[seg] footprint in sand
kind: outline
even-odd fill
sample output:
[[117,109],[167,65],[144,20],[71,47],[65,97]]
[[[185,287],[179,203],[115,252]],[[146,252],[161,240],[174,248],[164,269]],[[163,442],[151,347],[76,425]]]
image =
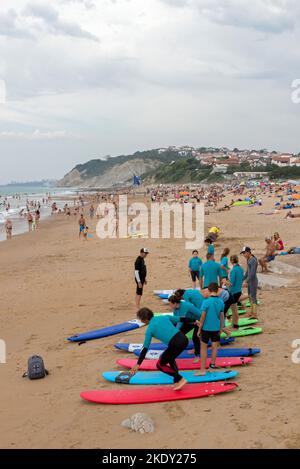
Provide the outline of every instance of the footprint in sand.
[[171,420],[175,420],[181,418],[185,416],[185,413],[181,406],[177,403],[169,403],[171,404],[166,404],[163,406]]

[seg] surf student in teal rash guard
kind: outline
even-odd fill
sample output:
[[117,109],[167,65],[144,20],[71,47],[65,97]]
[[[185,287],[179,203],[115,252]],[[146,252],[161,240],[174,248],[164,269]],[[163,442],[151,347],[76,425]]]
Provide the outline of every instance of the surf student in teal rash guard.
[[172,304],[174,317],[180,317],[181,319],[179,324],[180,330],[182,333],[186,334],[192,330],[193,330],[193,334],[192,339],[194,347],[195,353],[195,362],[199,362],[200,352],[200,341],[198,335],[198,326],[195,322],[200,319],[201,314],[201,310],[195,307],[192,303],[182,300],[180,295],[181,294],[177,295],[176,294],[169,297],[169,303]]
[[193,287],[196,288],[196,282],[198,278],[199,282],[200,285],[200,281],[199,279],[200,275],[200,269],[202,264],[202,260],[201,259],[198,255],[198,251],[196,250],[195,249],[192,253],[192,257],[189,261],[189,263],[188,265],[192,280],[193,284]]
[[221,265],[214,260],[214,255],[212,254],[207,254],[206,257],[207,261],[201,265],[200,275],[202,282],[203,286],[202,284],[203,289],[208,287],[210,283],[219,283],[219,278],[220,280],[222,273]]
[[145,358],[153,337],[167,345],[167,349],[161,355],[157,362],[157,368],[164,373],[166,373],[174,379],[174,390],[179,390],[188,382],[179,374],[176,359],[186,348],[188,344],[188,339],[175,325],[186,318],[177,316],[159,316],[155,317],[152,311],[147,308],[141,308],[137,313],[137,318],[148,326],[146,332],[142,351],[135,366],[130,370],[130,374],[134,375],[137,371]]
[[228,277],[230,270],[228,262],[228,255],[230,254],[230,250],[229,248],[225,248],[221,256],[220,262],[221,268],[221,281],[223,284],[224,280],[227,280],[228,278]]
[[210,368],[214,369],[217,368],[215,364],[216,360],[218,347],[220,342],[220,333],[222,329],[228,334],[227,330],[224,326],[224,303],[218,296],[218,292],[219,288],[217,283],[211,283],[208,287],[210,297],[203,302],[202,307],[201,319],[198,321],[199,331],[198,333],[201,338],[201,372],[197,373],[197,375],[205,374],[205,367],[207,356],[207,347],[210,339],[212,343],[212,351]]
[[205,298],[199,290],[193,289],[178,289],[180,290],[176,290],[174,294],[177,296],[180,296],[181,299],[192,304],[198,309],[200,310],[202,303],[203,302]]
[[213,240],[209,237],[208,236],[205,240],[205,243],[207,247],[207,254],[212,254],[214,257],[215,250],[214,243],[213,245]]

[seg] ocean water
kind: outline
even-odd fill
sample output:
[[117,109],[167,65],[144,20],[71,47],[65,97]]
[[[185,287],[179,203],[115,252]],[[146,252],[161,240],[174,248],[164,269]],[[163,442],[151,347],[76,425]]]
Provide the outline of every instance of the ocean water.
[[[70,200],[66,200],[68,196],[76,195],[76,190],[65,188],[45,187],[14,185],[16,186],[0,186],[0,241],[6,240],[6,234],[5,223],[8,218],[12,221],[13,227],[13,235],[18,235],[28,231],[28,225],[26,217],[19,215],[22,210],[26,211],[26,207],[27,203],[31,204],[31,202],[34,204],[39,202],[41,205],[41,220],[51,216],[51,206],[54,200],[57,204],[57,207],[62,209],[66,202],[70,204]],[[48,194],[55,199],[47,201],[46,202],[47,194]],[[30,208],[32,213],[37,209],[33,206]],[[56,197],[61,197],[57,201]],[[8,209],[7,204],[11,205]]]

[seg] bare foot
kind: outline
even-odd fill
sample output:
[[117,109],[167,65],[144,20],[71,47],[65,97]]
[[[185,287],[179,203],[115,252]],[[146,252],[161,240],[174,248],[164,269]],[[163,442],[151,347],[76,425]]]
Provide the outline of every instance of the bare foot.
[[194,373],[194,376],[205,376],[207,372],[205,371],[198,371]]
[[184,385],[187,384],[187,380],[183,378],[180,381],[173,386],[173,390],[176,391],[181,390]]

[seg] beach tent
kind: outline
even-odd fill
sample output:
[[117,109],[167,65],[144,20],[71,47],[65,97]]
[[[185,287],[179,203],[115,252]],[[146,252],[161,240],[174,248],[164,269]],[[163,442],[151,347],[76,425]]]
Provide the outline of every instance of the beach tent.
[[292,197],[293,200],[300,200],[300,194],[294,194]]
[[185,191],[182,191],[178,194],[181,196],[189,196],[189,192]]

